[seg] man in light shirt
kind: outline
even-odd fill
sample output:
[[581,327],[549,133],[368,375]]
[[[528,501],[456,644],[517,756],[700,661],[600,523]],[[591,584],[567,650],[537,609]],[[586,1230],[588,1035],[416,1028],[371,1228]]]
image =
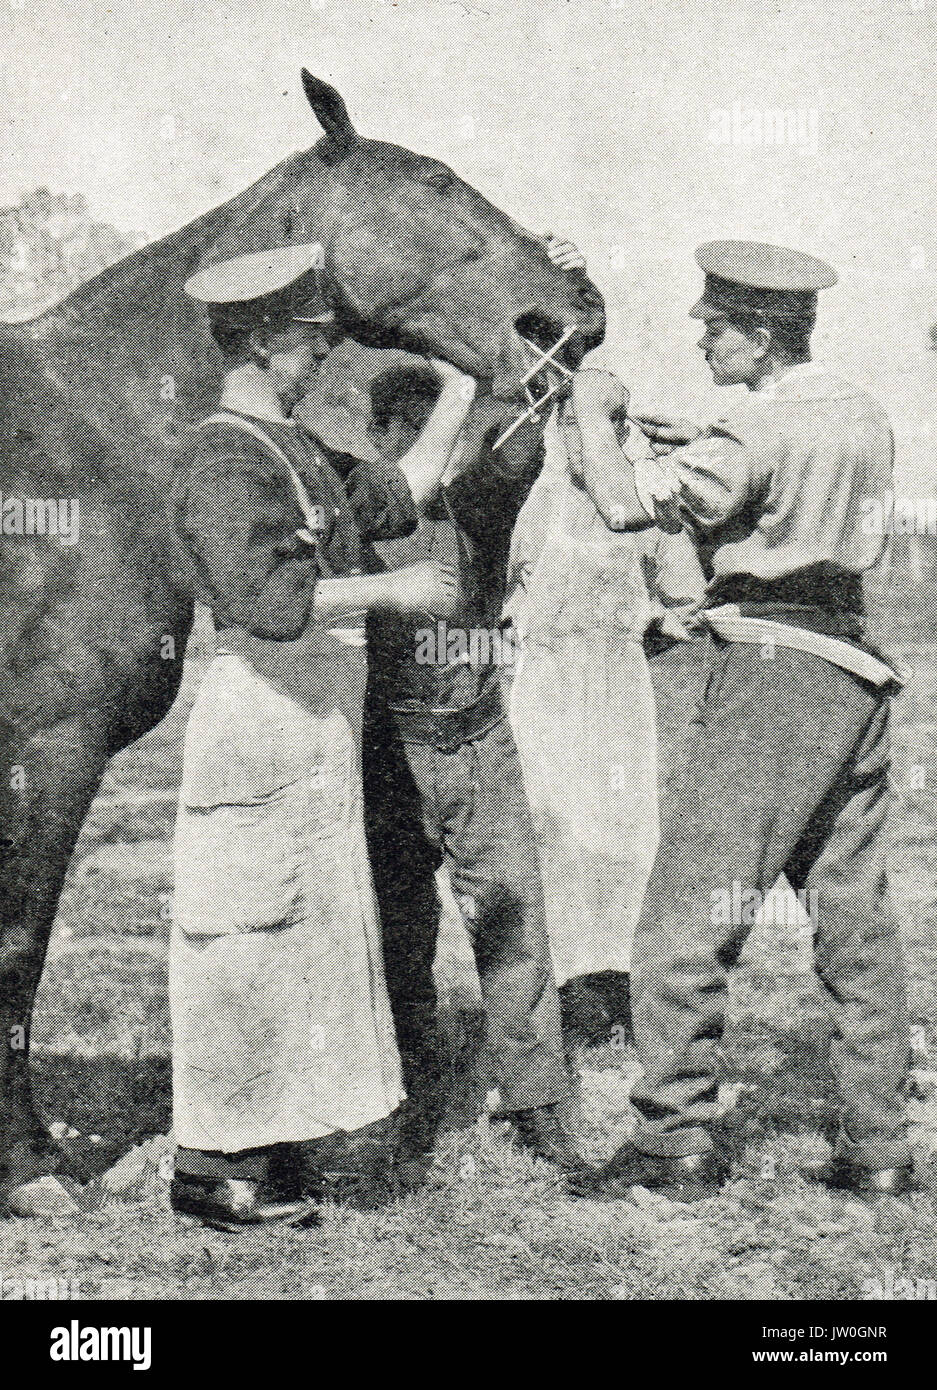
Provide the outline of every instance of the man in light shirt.
[[[691,313],[706,325],[700,344],[717,384],[748,386],[747,401],[708,430],[656,418],[640,419],[661,461],[644,469],[619,462],[617,514],[622,530],[658,523],[683,526],[696,537],[709,583],[702,619],[706,643],[702,696],[662,824],[662,839],[635,939],[633,987],[635,1036],[645,1073],[632,1094],[640,1119],[634,1136],[597,1177],[575,1184],[585,1195],[615,1198],[636,1185],[660,1189],[685,1200],[711,1195],[729,1174],[728,1161],[713,1140],[728,970],[737,960],[753,920],[747,905],[767,894],[782,874],[815,904],[816,971],[834,1024],[832,1055],[839,1079],[842,1119],[832,1161],[810,1175],[868,1198],[907,1191],[913,1182],[902,1094],[908,1066],[909,1037],[902,958],[882,864],[882,833],[888,806],[889,698],[900,684],[892,668],[864,644],[863,575],[881,559],[886,539],[867,526],[870,499],[886,503],[892,486],[893,441],[888,421],[876,401],[809,360],[818,291],[835,284],[835,273],[814,258],[762,244],[725,242],[702,247],[696,257],[706,276],[704,295]],[[583,444],[584,468],[607,473],[618,447],[611,418],[629,402],[619,381],[591,370],[577,374],[572,399]]]

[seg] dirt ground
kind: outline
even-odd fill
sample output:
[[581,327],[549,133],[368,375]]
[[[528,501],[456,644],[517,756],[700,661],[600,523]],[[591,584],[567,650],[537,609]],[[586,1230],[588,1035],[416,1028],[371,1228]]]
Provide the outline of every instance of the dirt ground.
[[[719,1198],[688,1208],[647,1193],[607,1205],[570,1201],[553,1169],[512,1149],[504,1125],[489,1120],[483,1106],[485,1078],[470,1061],[478,1034],[477,986],[468,948],[454,915],[448,916],[438,969],[452,1058],[453,1101],[430,1180],[419,1194],[372,1215],[331,1209],[317,1230],[223,1236],[172,1216],[168,1204],[170,1089],[166,964],[171,878],[171,836],[182,724],[206,657],[197,640],[187,657],[185,686],[169,719],[113,763],[77,847],[56,924],[38,1006],[34,1052],[38,1094],[50,1126],[73,1131],[98,1174],[94,1208],[66,1222],[10,1220],[0,1223],[0,1297],[22,1297],[22,1280],[61,1280],[82,1298],[227,1298],[896,1299],[937,1299],[937,1230],[932,1192],[887,1201],[875,1211],[805,1183],[796,1173],[797,1162],[824,1149],[835,1115],[825,1019],[802,935],[793,927],[756,928],[732,983],[725,1126],[737,1156],[733,1179]],[[937,649],[933,620],[937,581],[898,593],[879,611],[886,645],[915,669],[915,678],[896,703],[895,809],[890,868],[908,954],[916,1065],[909,1104],[917,1157],[927,1172],[937,1143],[937,816]],[[586,1144],[594,1156],[607,1156],[630,1130],[629,1090],[637,1069],[633,1051],[608,1044],[582,1052]],[[682,655],[657,667],[665,761],[671,758],[693,676],[692,659]]]

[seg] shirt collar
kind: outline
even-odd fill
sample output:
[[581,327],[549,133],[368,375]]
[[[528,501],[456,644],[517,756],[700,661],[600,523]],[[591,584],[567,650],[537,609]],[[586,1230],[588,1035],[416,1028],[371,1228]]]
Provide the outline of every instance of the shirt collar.
[[756,397],[763,400],[772,399],[778,395],[782,387],[785,394],[790,388],[795,387],[802,381],[824,374],[825,369],[818,363],[811,361],[792,365],[779,377],[772,380],[758,392],[754,393]]

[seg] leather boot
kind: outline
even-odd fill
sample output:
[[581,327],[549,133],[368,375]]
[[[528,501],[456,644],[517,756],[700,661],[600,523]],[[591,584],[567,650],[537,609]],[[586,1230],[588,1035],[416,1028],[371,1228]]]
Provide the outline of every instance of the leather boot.
[[218,1181],[178,1175],[172,1179],[170,1195],[172,1207],[177,1213],[195,1217],[212,1228],[230,1232],[257,1225],[311,1226],[318,1223],[319,1215],[316,1202],[307,1198],[287,1201],[268,1200],[259,1182],[229,1179]]
[[555,1102],[547,1105],[515,1112],[509,1116],[514,1126],[516,1137],[520,1145],[530,1153],[555,1165],[567,1173],[594,1172],[563,1123],[561,1102]]
[[729,1175],[728,1159],[717,1150],[683,1157],[662,1157],[646,1154],[629,1143],[623,1145],[608,1163],[591,1174],[570,1181],[569,1188],[572,1195],[595,1201],[627,1200],[635,1187],[661,1192],[672,1200],[682,1203],[696,1202],[716,1195]]

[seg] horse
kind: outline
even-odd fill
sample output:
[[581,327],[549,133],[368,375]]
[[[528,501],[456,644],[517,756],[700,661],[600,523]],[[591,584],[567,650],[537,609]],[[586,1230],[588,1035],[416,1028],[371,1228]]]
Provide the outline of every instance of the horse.
[[[174,443],[193,421],[217,406],[222,362],[209,331],[207,311],[182,289],[199,268],[226,256],[296,246],[322,246],[317,285],[328,296],[346,335],[366,345],[401,348],[448,359],[503,402],[519,397],[531,359],[530,341],[545,348],[575,326],[563,354],[572,368],[604,335],[603,297],[584,274],[552,265],[543,239],[522,228],[437,160],[357,134],[340,93],[304,70],[302,87],[322,130],[314,145],[285,159],[239,196],[122,260],[32,321],[0,329],[0,1004],[0,1210],[17,1186],[42,1175],[69,1172],[69,1157],[53,1142],[36,1109],[30,1087],[29,1041],[30,1016],[70,855],[109,758],[157,724],[170,708],[179,684],[194,602],[173,542],[168,508]],[[69,531],[57,525],[63,502],[79,523]]]

